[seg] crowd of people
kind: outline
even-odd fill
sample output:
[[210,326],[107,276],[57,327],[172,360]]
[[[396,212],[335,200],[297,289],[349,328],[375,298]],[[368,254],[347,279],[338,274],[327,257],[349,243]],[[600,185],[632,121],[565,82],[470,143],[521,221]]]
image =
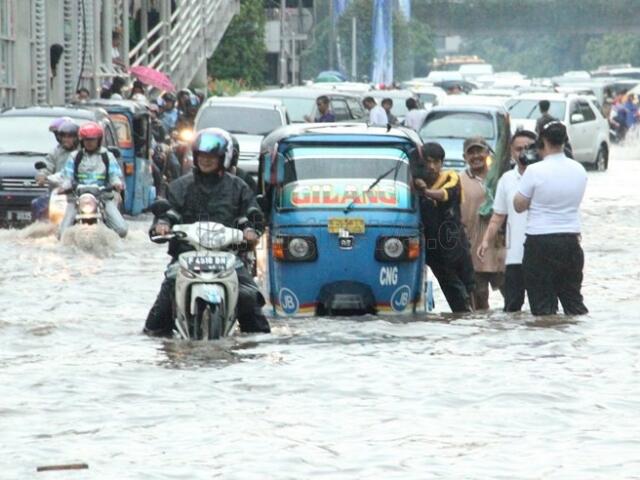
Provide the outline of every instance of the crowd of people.
[[[511,159],[514,167],[502,175],[498,183],[490,216],[481,216],[480,209],[490,194],[486,183],[491,149],[481,137],[468,138],[464,143],[464,157],[468,167],[459,173],[441,170],[446,153],[440,144],[428,143],[423,146],[420,160],[414,168],[415,187],[420,194],[428,263],[454,313],[489,309],[489,289],[499,290],[504,300],[504,312],[514,312],[522,310],[526,292],[533,315],[557,314],[559,300],[566,314],[587,314],[581,293],[584,258],[580,243],[579,207],[585,192],[587,176],[584,167],[564,154],[568,136],[565,127],[560,121],[544,118],[540,123],[540,133],[524,130],[517,131],[511,140]],[[537,154],[533,164],[524,152],[531,149]]]

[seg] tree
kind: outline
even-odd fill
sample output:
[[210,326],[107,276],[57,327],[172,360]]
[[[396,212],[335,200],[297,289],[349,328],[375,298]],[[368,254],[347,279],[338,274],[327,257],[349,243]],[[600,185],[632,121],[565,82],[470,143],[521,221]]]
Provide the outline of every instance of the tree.
[[582,57],[583,64],[590,69],[595,69],[600,65],[609,64],[630,63],[634,65],[640,64],[640,40],[636,35],[626,34],[609,34],[602,37],[590,39],[586,45],[585,51]]
[[266,67],[265,28],[266,18],[262,0],[242,0],[239,14],[234,17],[223,37],[215,53],[208,61],[208,74],[219,79],[231,79],[242,80],[249,86],[254,87],[261,86],[264,82]]

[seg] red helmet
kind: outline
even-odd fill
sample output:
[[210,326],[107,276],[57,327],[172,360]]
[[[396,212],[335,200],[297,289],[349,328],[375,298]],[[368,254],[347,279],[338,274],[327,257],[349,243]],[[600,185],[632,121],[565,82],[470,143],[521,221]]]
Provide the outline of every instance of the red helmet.
[[81,126],[78,132],[79,138],[81,140],[92,139],[96,139],[101,140],[104,134],[103,128],[98,124],[94,122],[89,122],[82,126]]

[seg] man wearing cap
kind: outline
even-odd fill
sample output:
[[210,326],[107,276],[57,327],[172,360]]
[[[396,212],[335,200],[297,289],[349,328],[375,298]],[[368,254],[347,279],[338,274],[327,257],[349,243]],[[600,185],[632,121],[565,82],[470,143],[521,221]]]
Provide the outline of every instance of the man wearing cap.
[[489,160],[490,150],[488,145],[482,137],[472,137],[465,140],[463,147],[464,157],[468,167],[460,174],[463,196],[463,201],[461,207],[462,221],[471,245],[471,254],[475,275],[475,289],[473,295],[473,305],[476,310],[485,310],[489,308],[489,285],[494,290],[503,288],[505,264],[505,249],[501,238],[497,239],[485,250],[483,260],[477,254],[489,222],[489,217],[480,217],[479,212],[480,207],[487,199],[487,192],[485,181],[489,168]]
[[525,300],[525,289],[522,268],[522,261],[527,220],[527,212],[517,213],[514,208],[513,201],[518,189],[522,175],[528,166],[521,158],[524,150],[535,144],[537,137],[535,133],[527,130],[519,130],[513,136],[511,142],[511,159],[515,166],[509,171],[503,174],[498,182],[493,207],[493,213],[481,244],[477,252],[479,258],[484,261],[485,253],[495,242],[496,236],[503,226],[506,218],[506,262],[504,288],[504,312],[510,312],[520,311]]
[[584,167],[577,162],[566,157],[563,151],[567,136],[566,128],[561,122],[555,121],[547,124],[541,129],[539,153],[543,160],[528,167],[523,176],[514,199],[514,207],[517,212],[528,212],[523,261],[523,274],[531,311],[535,315],[557,314],[557,299],[561,302],[565,315],[588,314],[581,292],[583,276],[584,256],[580,243],[580,227],[579,210],[586,188],[587,176]]

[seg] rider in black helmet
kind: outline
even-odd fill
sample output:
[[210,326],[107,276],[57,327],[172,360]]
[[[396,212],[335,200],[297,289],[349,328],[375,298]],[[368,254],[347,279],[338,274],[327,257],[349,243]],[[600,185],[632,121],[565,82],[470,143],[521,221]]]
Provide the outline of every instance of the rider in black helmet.
[[[262,228],[261,224],[248,220],[260,215],[251,215],[251,211],[261,213],[255,196],[244,181],[229,173],[232,156],[232,148],[229,132],[215,128],[209,128],[199,132],[193,141],[192,148],[194,168],[192,173],[185,175],[170,183],[168,190],[167,199],[180,218],[179,223],[186,224],[193,223],[203,220],[220,223],[228,227],[243,229],[248,245],[257,243]],[[262,311],[265,302],[249,271],[241,265],[237,270],[240,287],[237,311],[240,327],[243,332],[259,332],[268,333],[270,329],[268,322]],[[144,333],[157,336],[171,336],[175,324],[172,312],[171,299],[175,286],[175,279],[166,276],[156,300],[147,317]],[[155,218],[150,231],[151,235],[163,235],[168,233],[172,225],[177,221],[175,215],[164,214]],[[172,240],[169,244],[169,253],[172,257],[172,263],[176,262],[179,255],[190,248],[182,243]]]

